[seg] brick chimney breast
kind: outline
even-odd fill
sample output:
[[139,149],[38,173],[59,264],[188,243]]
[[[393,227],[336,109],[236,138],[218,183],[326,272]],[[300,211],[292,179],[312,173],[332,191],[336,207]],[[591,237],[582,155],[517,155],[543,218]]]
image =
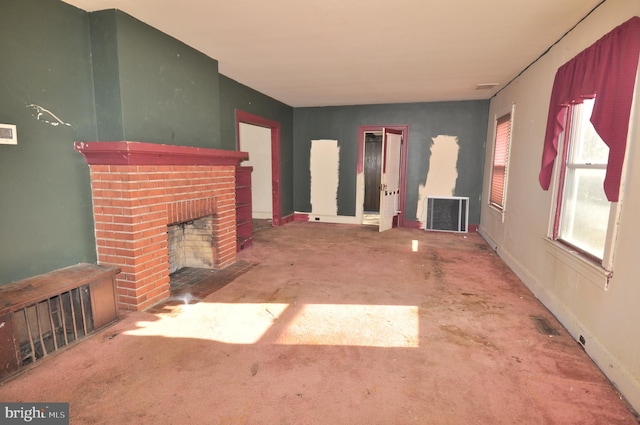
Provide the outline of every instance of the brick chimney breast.
[[244,152],[133,142],[122,142],[75,142],[75,149],[85,156],[90,168],[94,223],[98,263],[119,266],[122,271],[117,278],[118,308],[129,310],[143,310],[168,297],[170,292],[169,273],[168,225],[189,222],[209,216],[212,246],[210,263],[214,269],[221,269],[234,263],[236,258],[235,168],[242,161],[249,158]]

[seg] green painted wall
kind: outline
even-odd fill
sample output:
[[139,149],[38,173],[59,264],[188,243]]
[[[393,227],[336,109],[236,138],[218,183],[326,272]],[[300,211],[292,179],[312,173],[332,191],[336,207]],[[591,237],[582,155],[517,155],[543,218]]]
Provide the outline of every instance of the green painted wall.
[[[293,212],[292,151],[293,109],[254,90],[219,75],[217,61],[120,11],[112,10],[88,13],[56,0],[4,0],[2,7],[3,24],[0,28],[0,54],[7,59],[0,78],[0,123],[17,124],[18,146],[0,145],[0,284],[24,278],[81,262],[96,262],[89,175],[89,169],[83,157],[73,149],[73,141],[124,140],[228,149],[235,150],[235,108],[281,122],[283,215]],[[219,79],[224,82],[222,93]]]
[[235,150],[237,140],[235,118],[235,111],[240,110],[281,123],[281,207],[283,216],[293,213],[293,123],[294,109],[287,105],[220,74],[221,131],[222,139],[221,148]]
[[334,139],[339,141],[340,155],[338,198],[338,215],[355,216],[355,210],[358,125],[409,125],[409,148],[407,170],[407,198],[405,219],[415,221],[420,183],[424,185],[429,167],[430,150],[433,138],[442,135],[458,137],[459,151],[457,168],[458,174],[455,191],[455,196],[470,196],[469,224],[477,224],[480,220],[480,205],[489,101],[472,101],[329,107],[299,108],[294,109],[294,207],[296,211],[311,212],[309,157],[312,139]]
[[456,193],[471,197],[470,223],[479,222],[479,201],[488,101],[295,109],[218,73],[217,61],[117,10],[88,13],[56,0],[4,0],[2,8],[3,23],[0,27],[0,55],[6,58],[0,80],[0,123],[17,124],[18,146],[0,144],[0,284],[82,262],[96,262],[88,166],[83,157],[73,149],[73,141],[126,140],[228,149],[235,150],[235,110],[242,110],[281,123],[282,215],[309,210],[309,160],[310,140],[321,138],[339,139],[341,148],[339,215],[354,215],[358,125],[410,125],[410,138],[407,219],[413,219],[419,186],[427,174],[431,138],[441,134],[457,136],[460,142],[459,171]]
[[220,147],[220,99],[218,75],[218,62],[177,40],[118,10],[106,10],[90,13],[92,45],[94,58],[93,62],[99,135],[99,140],[123,140],[204,147]]
[[0,83],[0,123],[17,124],[18,145],[0,145],[0,284],[81,262],[96,262],[88,168],[83,157],[72,149],[75,140],[96,140],[97,134],[94,108],[90,52],[89,21],[85,12],[58,1],[44,0],[2,0],[0,30],[0,55],[3,59]]
[[122,110],[122,99],[120,85],[120,76],[118,56],[116,12],[108,10],[89,14],[91,42],[92,66],[94,81],[94,87],[95,105],[97,120],[98,140],[107,141],[120,141],[125,140]]

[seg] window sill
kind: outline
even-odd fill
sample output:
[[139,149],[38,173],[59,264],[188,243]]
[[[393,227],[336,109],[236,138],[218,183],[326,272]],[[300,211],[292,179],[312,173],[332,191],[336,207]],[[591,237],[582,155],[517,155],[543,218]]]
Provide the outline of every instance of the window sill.
[[489,206],[489,212],[501,220],[501,222],[504,222],[504,209],[501,209],[490,203],[488,206]]
[[605,291],[608,289],[609,283],[612,276],[612,271],[606,270],[599,264],[561,243],[549,238],[545,237],[546,247],[548,253],[552,256],[566,265],[578,273],[591,283]]

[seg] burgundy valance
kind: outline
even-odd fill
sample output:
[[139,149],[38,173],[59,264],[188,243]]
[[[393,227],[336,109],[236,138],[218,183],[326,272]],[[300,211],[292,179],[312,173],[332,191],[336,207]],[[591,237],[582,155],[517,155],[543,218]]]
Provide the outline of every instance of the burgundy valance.
[[594,108],[590,120],[599,135],[609,148],[609,156],[604,185],[605,194],[609,200],[617,203],[627,139],[631,108],[640,51],[640,17],[636,16],[611,31],[557,70],[555,78],[551,98],[539,180],[543,189],[547,190],[550,185],[553,167],[558,150],[558,138],[564,129],[569,105],[580,103],[586,98],[595,98]]

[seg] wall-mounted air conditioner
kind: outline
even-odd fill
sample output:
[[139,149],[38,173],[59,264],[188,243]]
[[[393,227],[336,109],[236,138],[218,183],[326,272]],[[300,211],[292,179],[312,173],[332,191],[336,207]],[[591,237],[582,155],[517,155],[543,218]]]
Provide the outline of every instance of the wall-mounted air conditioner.
[[469,197],[427,197],[427,204],[426,209],[427,213],[425,229],[428,230],[458,232],[468,232],[468,213]]

